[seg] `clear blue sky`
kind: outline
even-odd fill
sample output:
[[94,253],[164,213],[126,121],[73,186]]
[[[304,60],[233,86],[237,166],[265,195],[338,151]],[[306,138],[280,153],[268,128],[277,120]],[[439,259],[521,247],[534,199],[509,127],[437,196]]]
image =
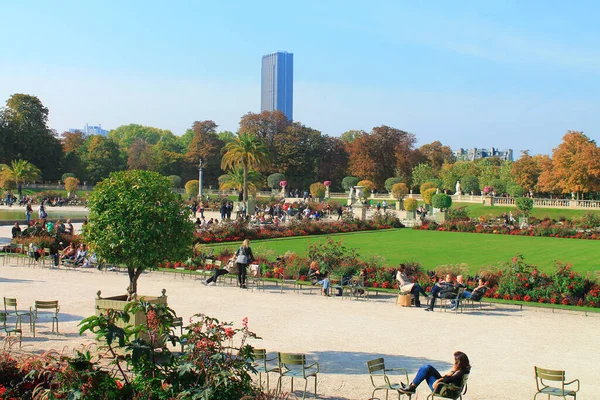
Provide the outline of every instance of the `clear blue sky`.
[[100,123],[107,129],[134,122],[183,133],[196,120],[213,119],[222,129],[235,131],[244,112],[260,112],[260,56],[280,49],[295,53],[294,114],[296,120],[334,137],[349,129],[369,129],[382,123],[415,133],[420,145],[436,140],[453,147],[488,147],[529,149],[534,153],[548,153],[559,144],[566,130],[582,130],[594,140],[600,131],[600,29],[597,21],[600,3],[593,1],[373,1],[93,1],[5,1],[0,8],[2,47],[0,54],[0,102],[14,93],[36,94],[50,110],[50,126],[58,130]]

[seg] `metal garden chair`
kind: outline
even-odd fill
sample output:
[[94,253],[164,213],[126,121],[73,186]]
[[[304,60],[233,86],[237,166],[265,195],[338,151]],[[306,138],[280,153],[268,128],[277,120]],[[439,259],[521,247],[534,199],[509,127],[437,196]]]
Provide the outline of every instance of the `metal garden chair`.
[[291,377],[291,392],[293,392],[293,378],[301,378],[305,380],[305,385],[302,399],[305,399],[308,381],[309,378],[314,378],[315,382],[315,386],[314,397],[317,398],[317,375],[319,372],[319,365],[317,361],[311,364],[306,364],[306,359],[304,354],[279,353],[278,357],[279,359],[279,371],[280,375],[278,381],[278,388],[281,388],[282,379],[285,377]]
[[[388,399],[388,394],[390,390],[398,392],[398,399],[401,399],[401,395],[407,395],[409,399],[411,399],[412,393],[404,393],[402,387],[401,383],[392,383],[387,373],[390,372],[397,372],[401,371],[404,372],[404,377],[405,385],[409,384],[407,369],[401,368],[385,368],[385,363],[383,358],[378,358],[367,362],[367,365],[371,381],[374,388],[372,395],[374,399],[376,391],[382,390],[386,390],[386,400]],[[393,375],[396,377],[401,377],[401,375]]]
[[[534,366],[536,382],[537,392],[534,396],[534,400],[536,399],[537,395],[542,394],[547,395],[549,400],[551,395],[552,396],[567,398],[567,396],[572,396],[574,400],[576,399],[576,394],[580,388],[580,381],[577,379],[569,382],[565,382],[565,371],[544,369]],[[551,381],[558,383],[558,387],[549,386],[546,382]],[[566,387],[575,383],[577,384],[577,389],[575,390]]]

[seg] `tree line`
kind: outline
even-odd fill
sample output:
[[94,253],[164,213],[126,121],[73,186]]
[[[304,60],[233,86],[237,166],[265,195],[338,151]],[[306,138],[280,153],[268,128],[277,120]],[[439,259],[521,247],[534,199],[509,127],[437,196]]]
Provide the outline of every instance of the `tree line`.
[[[568,131],[551,156],[531,155],[526,150],[516,162],[494,158],[471,161],[457,160],[450,148],[437,141],[417,147],[415,134],[385,125],[374,127],[369,131],[353,130],[342,133],[339,137],[329,136],[298,121],[289,121],[282,112],[249,112],[241,117],[238,132],[253,135],[261,140],[268,155],[269,163],[262,163],[258,171],[248,170],[249,178],[257,187],[277,187],[279,180],[287,180],[289,188],[308,189],[312,183],[330,181],[332,191],[345,189],[359,180],[370,181],[373,190],[390,191],[394,183],[405,183],[409,189],[417,193],[424,182],[433,182],[442,190],[454,192],[457,180],[464,192],[478,194],[486,189],[518,196],[528,192],[551,194],[574,194],[579,197],[586,193],[594,193],[600,190],[600,156],[596,143],[581,132]],[[232,164],[221,163],[227,144],[239,137],[237,133],[218,130],[218,125],[212,120],[195,121],[181,137],[168,130],[134,124],[124,125],[112,130],[107,137],[76,132],[54,133],[47,125],[49,111],[35,95],[13,94],[0,111],[0,164],[6,164],[19,159],[27,160],[38,168],[44,181],[59,181],[66,174],[91,184],[98,182],[114,171],[128,170],[149,170],[173,177],[178,185],[197,178],[199,159],[203,160],[203,182],[205,187],[236,186],[235,174],[243,175],[243,171],[234,169]],[[267,177],[275,173],[280,174],[267,181]]]

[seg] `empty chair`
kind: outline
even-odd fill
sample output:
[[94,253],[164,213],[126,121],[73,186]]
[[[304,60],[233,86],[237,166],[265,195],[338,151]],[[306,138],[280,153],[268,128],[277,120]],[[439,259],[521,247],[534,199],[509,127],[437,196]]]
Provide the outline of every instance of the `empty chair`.
[[[410,400],[412,394],[402,392],[402,388],[401,383],[392,383],[387,373],[392,372],[396,373],[399,372],[404,372],[404,381],[405,385],[409,385],[407,370],[403,368],[385,368],[384,358],[379,358],[367,362],[367,365],[371,381],[374,388],[372,395],[374,399],[376,391],[382,390],[386,390],[386,400],[388,399],[388,392],[391,390],[398,392],[398,399],[400,399],[403,394],[407,395]],[[393,375],[399,379],[403,376],[402,375]]]
[[37,301],[36,299],[34,307],[31,311],[33,318],[32,326],[33,328],[33,335],[35,338],[35,333],[36,323],[40,316],[40,311],[47,311],[51,313],[54,312],[51,316],[52,324],[52,332],[54,332],[54,326],[56,322],[56,333],[58,336],[58,315],[60,307],[57,300],[51,301]]
[[279,359],[276,357],[268,358],[267,353],[265,349],[258,349],[254,348],[252,353],[253,357],[252,365],[255,370],[259,373],[259,387],[262,388],[262,374],[264,373],[266,376],[266,390],[269,391],[269,373],[274,372],[280,373],[280,370],[278,366],[270,367],[268,363],[272,361],[276,361]]
[[[565,371],[544,369],[534,366],[536,382],[537,392],[534,396],[534,400],[536,399],[537,395],[542,394],[547,395],[549,400],[551,396],[561,397],[565,400],[569,395],[576,399],[576,394],[580,388],[580,381],[577,379],[569,382],[565,382]],[[578,388],[576,390],[566,387],[576,383]],[[557,384],[557,387],[547,385],[549,380]]]
[[21,348],[21,345],[22,331],[16,327],[8,327],[7,324],[7,314],[3,312],[0,312],[0,332],[2,332],[9,336],[14,333],[14,334],[19,336],[19,345]]
[[308,378],[314,378],[315,382],[315,386],[314,397],[317,398],[317,375],[319,371],[319,365],[317,361],[311,364],[306,364],[306,359],[304,354],[279,353],[279,371],[280,375],[278,381],[278,388],[281,388],[282,380],[285,377],[291,377],[291,392],[293,392],[293,378],[303,378],[305,381],[305,385],[302,399],[305,399],[307,387],[308,382]]
[[33,320],[31,310],[18,310],[17,298],[10,298],[4,297],[4,308],[6,316],[15,316],[16,320],[16,325],[21,331],[22,327],[22,318],[27,317],[30,325],[30,329],[32,332],[33,328],[32,329]]

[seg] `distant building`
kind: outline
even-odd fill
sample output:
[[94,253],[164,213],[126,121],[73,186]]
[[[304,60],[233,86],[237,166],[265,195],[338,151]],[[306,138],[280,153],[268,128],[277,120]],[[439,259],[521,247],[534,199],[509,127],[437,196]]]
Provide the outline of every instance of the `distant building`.
[[453,150],[454,154],[458,160],[472,161],[477,159],[486,158],[498,158],[504,160],[508,160],[513,161],[513,149],[499,150],[495,148],[485,149],[479,148],[464,149],[460,148],[459,150]]
[[96,135],[107,136],[109,132],[108,130],[102,129],[101,125],[95,126],[90,126],[86,123],[85,127],[82,129],[77,128],[73,128],[69,129],[69,132],[73,133],[77,132],[81,132],[85,134],[87,136],[92,135]]
[[261,84],[261,111],[280,111],[284,113],[289,120],[293,120],[293,54],[286,52],[276,52],[262,57]]

